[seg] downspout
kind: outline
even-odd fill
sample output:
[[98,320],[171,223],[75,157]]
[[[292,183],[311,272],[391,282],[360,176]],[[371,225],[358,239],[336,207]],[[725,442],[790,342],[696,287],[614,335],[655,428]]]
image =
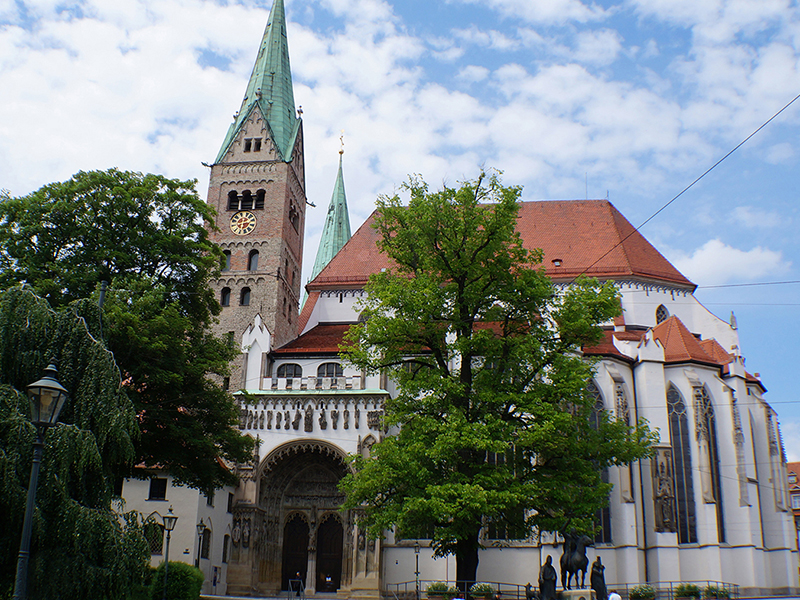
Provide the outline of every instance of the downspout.
[[[642,459],[638,459],[638,463],[640,483],[640,497],[642,512],[642,536],[644,571],[644,582],[650,582],[648,560],[647,526],[646,519],[646,507],[644,491],[644,481],[643,474]],[[632,375],[633,391],[633,401],[636,420],[637,426],[639,422],[637,393],[636,376],[636,364],[631,371]]]

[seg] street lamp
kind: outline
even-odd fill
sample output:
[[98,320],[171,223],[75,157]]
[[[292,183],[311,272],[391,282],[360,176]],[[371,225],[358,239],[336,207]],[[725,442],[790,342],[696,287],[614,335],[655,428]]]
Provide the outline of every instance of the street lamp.
[[203,522],[202,518],[196,526],[198,535],[198,546],[195,566],[199,568],[199,564],[202,542],[202,536],[204,532],[205,528],[204,522]]
[[60,412],[67,398],[67,390],[57,381],[57,369],[55,361],[51,361],[42,378],[26,387],[31,407],[32,421],[37,431],[36,439],[33,444],[33,458],[27,495],[27,500],[17,565],[14,595],[14,600],[23,600],[27,599],[28,568],[33,516],[39,472],[43,449],[45,432],[47,428],[56,424]]
[[176,524],[178,517],[173,514],[172,506],[169,507],[168,514],[162,517],[163,521],[163,526],[167,533],[166,539],[165,560],[164,581],[163,600],[166,600],[167,596],[167,582],[169,558],[169,551],[170,535]]
[[420,545],[418,541],[415,541],[414,547],[415,559],[416,560],[415,567],[416,589],[416,600],[420,600],[420,586],[419,573],[420,575],[419,566],[419,561]]

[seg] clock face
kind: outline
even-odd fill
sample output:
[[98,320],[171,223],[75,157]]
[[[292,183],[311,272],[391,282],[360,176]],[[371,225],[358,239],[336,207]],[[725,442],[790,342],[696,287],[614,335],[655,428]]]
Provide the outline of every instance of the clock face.
[[239,211],[232,216],[230,222],[230,228],[233,233],[237,235],[246,235],[252,232],[256,226],[256,217],[251,211]]

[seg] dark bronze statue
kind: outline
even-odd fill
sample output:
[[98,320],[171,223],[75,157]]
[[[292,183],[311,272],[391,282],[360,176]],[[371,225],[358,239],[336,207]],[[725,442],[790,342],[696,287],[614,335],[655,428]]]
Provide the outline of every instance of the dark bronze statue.
[[536,594],[535,593],[532,588],[532,586],[530,582],[528,582],[525,587],[525,599],[528,600],[537,600]]
[[605,565],[602,565],[601,558],[598,556],[592,564],[590,579],[590,583],[591,589],[595,591],[596,597],[597,600],[607,600],[607,595],[606,586],[604,578]]
[[[585,585],[585,576],[589,562],[586,553],[586,546],[592,545],[592,539],[585,535],[578,536],[574,534],[562,534],[564,538],[564,549],[560,561],[562,581],[562,585],[563,589],[571,589],[571,580],[574,575],[577,589],[583,589]],[[580,585],[578,587],[578,572],[581,572]]]
[[552,556],[548,555],[545,564],[541,567],[539,575],[539,590],[540,600],[556,600],[557,573],[552,564]]

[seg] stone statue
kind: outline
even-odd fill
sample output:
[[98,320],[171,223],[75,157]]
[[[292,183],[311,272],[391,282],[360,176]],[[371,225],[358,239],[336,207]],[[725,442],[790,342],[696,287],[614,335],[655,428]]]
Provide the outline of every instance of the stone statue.
[[539,584],[540,600],[556,600],[557,573],[556,570],[553,566],[552,561],[552,556],[548,555],[545,564],[541,567],[539,575]]
[[528,600],[536,600],[536,595],[532,588],[532,586],[530,582],[528,582],[525,587],[525,599]]
[[591,589],[595,591],[597,600],[607,600],[607,596],[606,585],[604,579],[604,573],[605,567],[602,563],[599,555],[592,564],[590,578],[590,583]]

